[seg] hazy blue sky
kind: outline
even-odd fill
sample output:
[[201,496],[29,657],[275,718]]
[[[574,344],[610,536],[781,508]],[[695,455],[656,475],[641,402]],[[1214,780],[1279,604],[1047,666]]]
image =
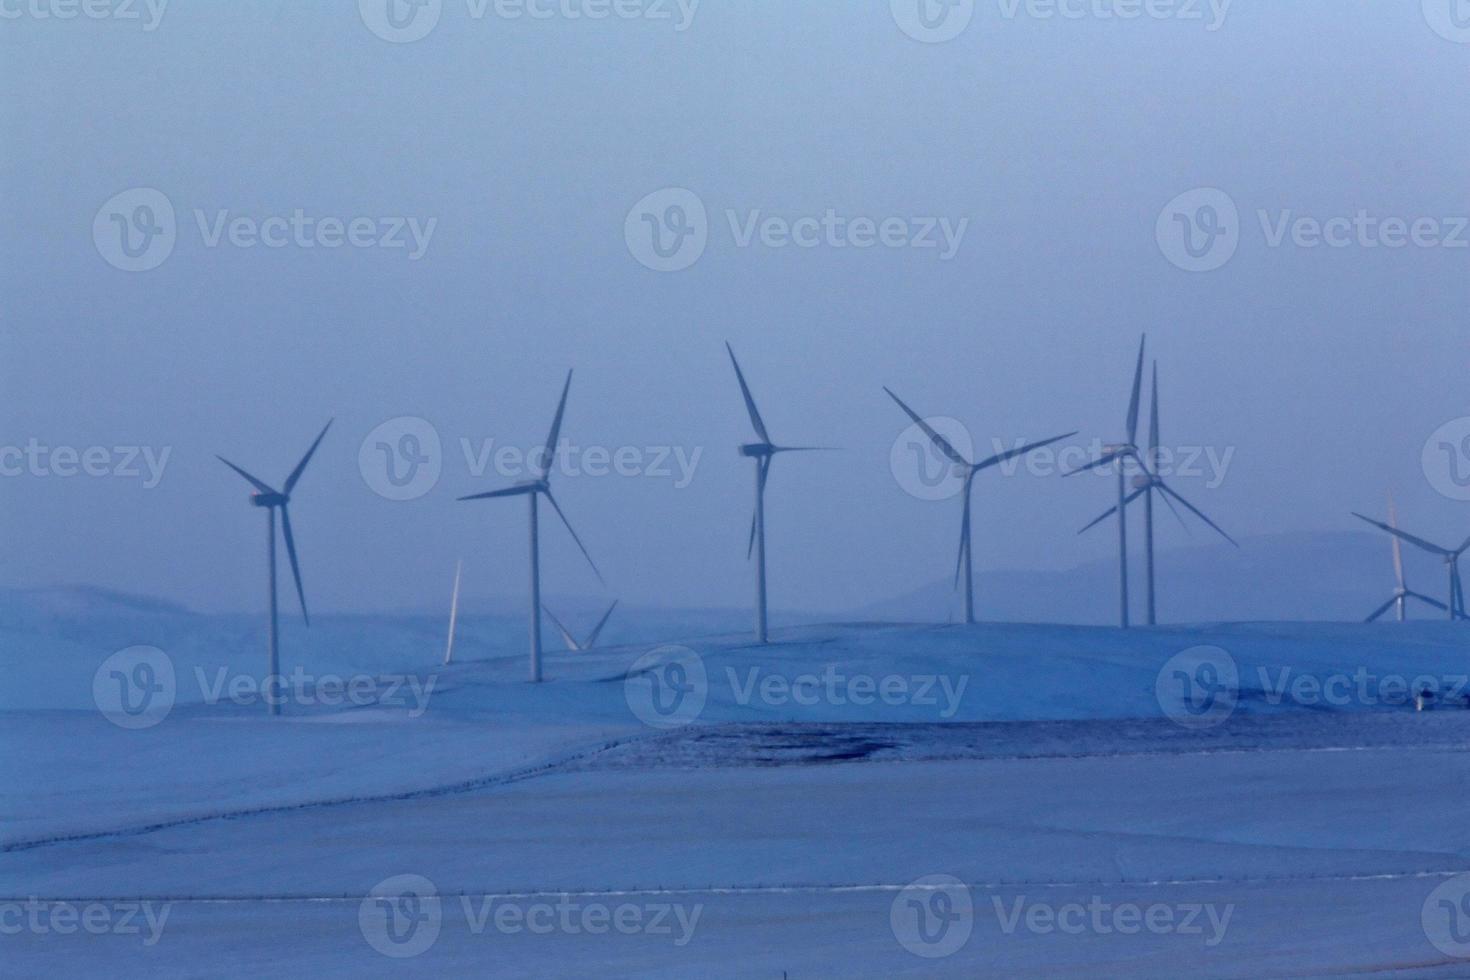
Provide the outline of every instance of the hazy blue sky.
[[[1223,483],[1181,477],[1178,487],[1239,536],[1348,525],[1349,509],[1381,511],[1384,490],[1396,488],[1405,525],[1457,543],[1470,529],[1470,509],[1433,489],[1420,452],[1437,427],[1470,412],[1470,247],[1273,247],[1258,215],[1432,219],[1446,238],[1469,212],[1470,46],[1441,37],[1417,2],[1239,0],[1216,27],[1205,18],[1041,17],[989,0],[957,38],[931,45],[905,35],[887,3],[701,3],[685,31],[663,19],[508,18],[448,0],[422,40],[391,44],[368,29],[358,3],[174,3],[159,20],[38,18],[48,0],[4,0],[0,54],[10,94],[2,106],[0,445],[169,449],[162,480],[23,472],[0,480],[1,585],[91,582],[223,609],[260,605],[265,519],[213,452],[280,481],[328,417],[337,419],[293,506],[308,589],[319,610],[441,605],[460,555],[471,593],[521,596],[527,567],[521,502],[455,503],[454,497],[509,481],[470,472],[460,440],[533,447],[544,437],[565,369],[577,368],[563,436],[582,447],[677,447],[702,453],[688,487],[657,476],[555,477],[561,500],[620,597],[641,602],[745,604],[752,467],[734,449],[751,435],[721,342],[733,342],[777,441],[846,447],[842,454],[777,459],[768,494],[773,605],[833,609],[892,595],[949,572],[960,503],[918,501],[890,473],[890,449],[905,423],[880,386],[890,385],[922,412],[961,418],[980,443],[1082,429],[1079,443],[1119,436],[1134,347],[1145,329],[1162,368],[1166,442],[1235,451]],[[977,490],[977,566],[1062,567],[1110,554],[1111,537],[1074,534],[1110,501],[1107,481],[988,474]],[[728,218],[821,216],[969,221],[952,259],[935,249],[741,246]],[[291,216],[436,221],[421,258],[406,248],[211,246],[198,218]],[[401,415],[428,419],[442,440],[442,475],[430,493],[407,502],[380,497],[364,477],[358,453],[370,430]],[[684,271],[652,272],[631,254],[624,221],[641,197],[670,186],[692,190],[708,211],[708,248]],[[1164,255],[1155,226],[1170,199],[1199,187],[1222,189],[1239,208],[1238,251],[1217,271],[1183,272]],[[93,228],[104,202],[133,187],[161,190],[177,213],[177,243],[157,269],[128,273],[108,264]],[[545,586],[556,593],[598,589],[560,527],[546,531]]]

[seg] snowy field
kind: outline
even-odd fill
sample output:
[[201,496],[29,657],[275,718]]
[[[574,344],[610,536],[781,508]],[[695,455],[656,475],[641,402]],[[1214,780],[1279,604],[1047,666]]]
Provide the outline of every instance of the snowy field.
[[[229,976],[262,969],[313,975],[391,976],[429,971],[529,977],[1146,976],[1470,976],[1470,853],[1463,819],[1470,799],[1465,635],[1450,624],[1196,626],[1131,631],[1046,626],[814,626],[780,631],[767,649],[733,635],[697,637],[682,624],[680,649],[644,642],[547,658],[547,684],[528,686],[515,622],[473,625],[459,662],[444,668],[430,624],[408,619],[326,620],[310,633],[288,632],[282,670],[296,677],[280,718],[269,719],[254,687],[264,661],[249,622],[224,624],[164,610],[69,618],[64,609],[35,621],[11,612],[3,624],[7,672],[25,681],[5,692],[0,732],[7,745],[0,862],[7,975]],[[127,684],[160,685],[173,684],[144,709]],[[163,652],[109,656],[139,642]],[[1435,695],[1415,712],[1412,694],[1424,687]]]

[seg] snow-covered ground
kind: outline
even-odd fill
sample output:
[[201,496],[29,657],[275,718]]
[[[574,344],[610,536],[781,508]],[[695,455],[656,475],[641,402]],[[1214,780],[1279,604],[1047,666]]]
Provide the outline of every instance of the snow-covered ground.
[[[377,976],[432,970],[515,976],[1093,976],[1470,975],[1470,864],[1465,824],[1470,712],[1459,706],[1470,647],[1462,629],[1443,623],[1218,625],[1129,631],[1046,626],[814,626],[780,631],[769,648],[729,634],[547,657],[547,684],[528,686],[512,620],[444,668],[429,625],[412,619],[328,620],[309,640],[288,632],[282,668],[298,685],[274,720],[253,691],[264,660],[247,626],[142,609],[123,620],[9,617],[1,626],[9,687],[0,720],[7,751],[0,817],[0,945],[18,975],[235,975],[250,969]],[[130,715],[127,684],[153,684],[171,670],[174,693]],[[1430,686],[1436,710],[1414,712],[1409,692]],[[136,642],[162,651],[109,656]]]

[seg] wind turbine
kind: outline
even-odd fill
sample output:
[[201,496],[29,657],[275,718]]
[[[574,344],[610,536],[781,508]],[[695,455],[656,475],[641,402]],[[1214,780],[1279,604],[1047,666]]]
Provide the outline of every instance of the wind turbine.
[[[1402,553],[1402,540],[1395,534],[1391,539],[1394,569],[1396,578],[1396,589],[1393,597],[1370,615],[1364,622],[1374,623],[1392,608],[1396,608],[1396,617],[1398,622],[1405,622],[1407,618],[1407,600],[1411,598],[1417,599],[1442,611],[1447,611],[1448,607],[1434,599],[1407,588]],[[1388,499],[1388,527],[1397,529],[1396,510],[1392,495]]]
[[1117,504],[1114,509],[1118,515],[1120,582],[1120,618],[1122,628],[1127,629],[1130,623],[1127,564],[1127,531],[1126,508],[1127,481],[1126,464],[1131,458],[1143,471],[1148,472],[1139,455],[1136,441],[1146,338],[1146,334],[1140,343],[1126,424],[1127,438],[1121,443],[1105,445],[1099,458],[1064,475],[1069,476],[1116,463],[1117,485]]
[[537,475],[532,479],[498,490],[458,498],[463,501],[525,496],[529,503],[530,585],[530,681],[536,684],[542,680],[541,661],[542,652],[538,512],[538,498],[544,495],[564,524],[601,583],[602,575],[551,492],[549,478],[555,457],[572,375],[569,370],[547,441],[536,463]]
[[756,484],[755,509],[752,521],[747,554],[748,560],[754,552],[757,567],[756,584],[756,641],[763,644],[768,640],[764,503],[764,493],[772,458],[779,453],[821,451],[816,447],[782,447],[773,444],[755,403],[733,350],[727,341],[726,345],[752,425],[760,442],[742,445],[739,449],[740,454],[756,461]]
[[[1448,605],[1434,604],[1447,612],[1450,621],[1466,619],[1464,595],[1459,567],[1459,559],[1470,547],[1470,538],[1457,549],[1448,549],[1403,531],[1392,525],[1383,523],[1354,512],[1354,516],[1386,532],[1423,550],[1441,557],[1448,570]],[[1394,605],[1392,600],[1388,605]]]
[[971,526],[972,490],[975,478],[981,472],[1016,457],[1076,435],[1072,432],[995,455],[977,464],[969,461],[946,439],[935,430],[891,390],[885,386],[884,390],[927,436],[938,450],[954,464],[955,473],[964,479],[963,491],[964,503],[954,583],[958,587],[962,571],[965,585],[965,624],[975,624],[974,607]]
[[588,636],[586,640],[579,642],[551,611],[543,605],[543,609],[561,634],[568,650],[575,652],[582,652],[589,651],[595,648],[600,634],[619,602],[614,601],[606,611]]
[[255,490],[250,499],[252,505],[268,509],[269,624],[268,639],[268,669],[264,689],[268,692],[275,686],[277,697],[266,696],[269,715],[280,715],[280,678],[278,649],[279,643],[276,546],[276,513],[279,509],[283,536],[305,624],[310,625],[289,514],[288,506],[292,492],[331,424],[330,420],[287,478],[281,490],[276,490],[220,455],[216,457],[251,484]]
[[451,602],[451,608],[448,626],[448,632],[444,662],[446,666],[451,663],[455,639],[461,580],[462,566],[462,560],[457,560]]
[[[1165,483],[1159,472],[1159,398],[1157,361],[1152,364],[1152,383],[1148,450],[1138,461],[1141,472],[1131,481],[1135,490],[1124,499],[1124,507],[1143,496],[1145,509],[1145,543],[1147,602],[1147,625],[1156,625],[1155,549],[1154,544],[1154,493],[1158,494],[1183,526],[1183,520],[1174,506],[1174,499],[1182,504],[1238,549],[1239,545],[1232,537]],[[1114,505],[1078,533],[1084,533],[1099,524],[1118,510],[1118,506]]]

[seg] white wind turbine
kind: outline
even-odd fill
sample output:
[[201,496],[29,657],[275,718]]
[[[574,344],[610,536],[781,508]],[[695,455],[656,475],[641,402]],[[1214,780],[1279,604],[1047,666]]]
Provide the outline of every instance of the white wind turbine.
[[534,683],[542,681],[541,661],[542,657],[539,536],[538,527],[538,500],[542,495],[551,504],[599,580],[603,581],[601,573],[552,494],[549,481],[552,466],[554,462],[572,375],[569,370],[548,438],[536,466],[537,474],[534,478],[499,490],[462,497],[462,501],[526,496],[529,506],[530,601],[529,613],[530,632],[530,680]]
[[928,422],[905,403],[891,389],[883,389],[927,436],[938,450],[955,466],[956,475],[963,476],[963,512],[955,574],[956,587],[964,574],[965,624],[975,624],[972,551],[972,490],[976,476],[981,472],[1011,459],[1053,444],[1077,434],[1072,432],[995,455],[979,463],[971,463],[946,439],[935,430]]

